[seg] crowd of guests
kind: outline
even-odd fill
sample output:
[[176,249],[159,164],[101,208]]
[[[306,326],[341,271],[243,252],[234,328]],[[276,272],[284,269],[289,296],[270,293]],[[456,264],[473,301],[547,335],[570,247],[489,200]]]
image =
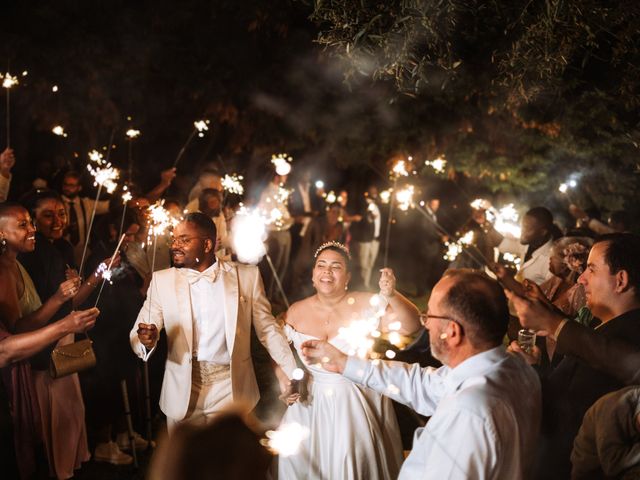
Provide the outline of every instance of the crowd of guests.
[[[159,401],[171,434],[149,472],[159,478],[209,478],[213,471],[225,478],[463,478],[630,478],[640,470],[640,390],[640,240],[624,212],[613,212],[607,225],[574,204],[567,209],[577,222],[562,231],[547,208],[535,205],[524,214],[519,239],[496,231],[481,207],[473,211],[459,233],[474,230],[474,241],[443,274],[442,244],[449,239],[438,218],[439,200],[427,199],[418,234],[411,238],[411,267],[399,273],[410,278],[419,297],[429,293],[427,309],[423,313],[397,288],[395,274],[380,259],[387,217],[374,184],[354,196],[343,190],[329,203],[306,169],[291,178],[275,173],[250,202],[272,215],[265,242],[268,256],[255,271],[236,262],[232,236],[234,219],[242,198],[224,191],[220,173],[210,169],[201,174],[185,198],[168,197],[177,169],[160,171],[158,182],[148,193],[130,182],[126,209],[118,198],[83,196],[84,176],[73,170],[23,193],[10,189],[14,152],[6,149],[0,156],[0,453],[7,478],[71,478],[90,458],[120,466],[133,463],[135,451],[156,446],[146,429]],[[258,440],[263,431],[245,416],[223,413],[239,398],[254,410],[264,386],[255,381],[255,338],[278,364],[273,374],[287,406],[283,422],[303,425],[309,431],[296,456],[281,456],[275,466]],[[408,362],[359,359],[339,335],[360,313],[380,306],[378,329],[383,336],[395,331],[414,340],[396,359]],[[52,351],[90,335],[97,364],[88,370],[54,379],[49,370]],[[179,226],[148,243],[149,206],[161,198]],[[391,399],[417,413],[413,442],[404,446]],[[534,347],[524,346],[516,340],[521,329],[539,332]],[[217,333],[202,324],[211,314],[226,326]],[[205,304],[219,294],[225,318]],[[292,380],[296,361],[305,373],[302,387]],[[237,308],[229,310],[229,288],[235,291]],[[239,449],[255,452],[251,466]],[[517,269],[503,260],[506,253],[517,259]],[[185,342],[184,321],[194,331]],[[110,278],[103,278],[106,264],[112,266]],[[180,315],[191,309],[192,321]],[[272,311],[283,313],[277,322]]]

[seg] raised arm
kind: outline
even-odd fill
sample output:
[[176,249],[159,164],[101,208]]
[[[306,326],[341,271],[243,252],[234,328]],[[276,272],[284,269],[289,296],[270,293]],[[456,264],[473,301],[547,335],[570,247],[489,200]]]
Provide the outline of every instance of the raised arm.
[[392,269],[388,268],[382,268],[379,282],[380,294],[388,303],[385,313],[381,319],[380,328],[384,331],[389,330],[389,325],[396,322],[400,322],[401,328],[397,331],[404,335],[412,335],[422,328],[419,317],[420,313],[417,307],[408,299],[396,290],[396,279]]

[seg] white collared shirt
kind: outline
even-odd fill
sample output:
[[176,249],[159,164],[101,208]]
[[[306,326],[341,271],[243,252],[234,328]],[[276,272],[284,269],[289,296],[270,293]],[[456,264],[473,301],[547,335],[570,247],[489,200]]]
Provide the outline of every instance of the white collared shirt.
[[473,356],[452,369],[445,366],[438,369],[428,368],[396,362],[382,361],[373,362],[350,357],[345,368],[344,376],[408,406],[422,415],[432,416],[426,426],[416,430],[412,450],[401,468],[399,480],[430,479],[520,479],[528,477],[536,451],[541,412],[541,399],[540,382],[534,370],[521,359],[508,353],[500,346]]
[[[230,365],[230,356],[227,348],[225,330],[225,311],[224,288],[222,276],[225,270],[221,269],[214,283],[202,278],[190,285],[190,292],[193,326],[193,356],[199,361],[212,362],[221,365]],[[212,276],[219,266],[217,261],[203,272]]]
[[519,240],[505,237],[497,248],[502,253],[508,252],[519,256],[522,262],[516,277],[519,281],[526,279],[530,280],[539,285],[550,278],[553,274],[549,271],[549,260],[553,243],[551,239],[534,251],[529,259],[524,263],[524,259],[529,245],[521,245]]
[[373,238],[378,240],[380,236],[381,226],[381,216],[379,208],[377,204],[371,199],[367,199],[368,205],[367,210],[372,214],[374,226],[374,231]]

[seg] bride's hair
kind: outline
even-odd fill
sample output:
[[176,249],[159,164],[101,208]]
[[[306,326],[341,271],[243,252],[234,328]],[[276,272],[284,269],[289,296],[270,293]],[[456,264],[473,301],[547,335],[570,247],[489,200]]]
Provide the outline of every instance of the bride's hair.
[[322,252],[326,250],[331,250],[336,252],[340,254],[345,260],[348,267],[351,260],[351,256],[348,248],[343,244],[339,242],[333,241],[322,243],[314,253],[314,259],[317,259]]

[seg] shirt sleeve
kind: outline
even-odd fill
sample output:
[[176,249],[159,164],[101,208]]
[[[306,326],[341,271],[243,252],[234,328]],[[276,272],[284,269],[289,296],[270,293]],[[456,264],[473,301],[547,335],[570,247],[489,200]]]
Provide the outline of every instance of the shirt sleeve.
[[436,406],[444,391],[443,377],[438,374],[442,369],[423,368],[418,364],[407,364],[400,362],[378,361],[368,361],[353,357],[349,357],[343,375],[352,381],[358,383],[408,406],[422,415],[431,416],[435,410]]

